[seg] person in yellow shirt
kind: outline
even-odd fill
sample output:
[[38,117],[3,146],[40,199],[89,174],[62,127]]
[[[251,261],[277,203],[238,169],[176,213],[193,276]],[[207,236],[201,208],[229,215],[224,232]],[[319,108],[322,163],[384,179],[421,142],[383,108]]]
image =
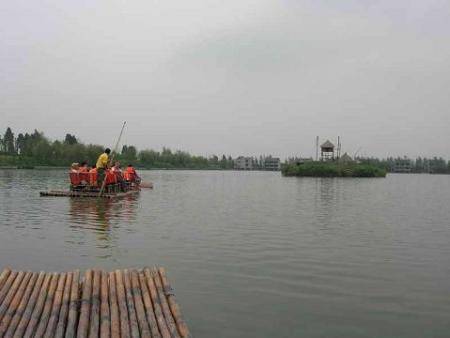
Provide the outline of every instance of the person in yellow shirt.
[[105,177],[106,171],[108,167],[109,155],[112,151],[108,148],[106,148],[104,152],[98,158],[96,163],[97,175],[97,182],[98,186],[101,186]]

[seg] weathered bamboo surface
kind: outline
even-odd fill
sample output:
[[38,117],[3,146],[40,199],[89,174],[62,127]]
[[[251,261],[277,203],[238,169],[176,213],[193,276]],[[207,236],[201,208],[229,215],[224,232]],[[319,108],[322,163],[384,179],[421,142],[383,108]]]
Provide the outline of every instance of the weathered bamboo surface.
[[64,197],[87,198],[98,198],[98,197],[110,199],[113,198],[118,198],[138,194],[140,190],[130,190],[125,192],[111,193],[103,193],[100,197],[98,192],[71,191],[49,190],[51,191],[41,191],[39,196],[48,197]]
[[143,269],[119,270],[107,273],[101,270],[87,270],[81,280],[79,271],[63,273],[36,273],[4,269],[0,276],[0,337],[80,337],[114,337],[155,337],[162,338],[191,337],[163,268],[147,268]]

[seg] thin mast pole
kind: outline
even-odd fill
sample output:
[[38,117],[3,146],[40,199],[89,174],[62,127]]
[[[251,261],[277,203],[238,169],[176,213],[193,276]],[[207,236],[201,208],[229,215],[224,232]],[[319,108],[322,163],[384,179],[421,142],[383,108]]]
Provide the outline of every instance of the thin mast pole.
[[[117,151],[118,146],[120,142],[122,136],[126,123],[126,121],[124,121],[122,127],[122,128],[116,143],[111,156],[110,162],[112,162],[114,158],[114,156]],[[106,183],[106,172],[105,175],[98,197],[101,197],[103,193]]]

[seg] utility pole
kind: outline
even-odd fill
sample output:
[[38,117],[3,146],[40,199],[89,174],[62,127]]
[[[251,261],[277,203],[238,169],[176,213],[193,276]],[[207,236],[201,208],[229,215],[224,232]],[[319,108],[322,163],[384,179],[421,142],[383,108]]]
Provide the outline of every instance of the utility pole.
[[319,151],[319,136],[317,136],[316,139],[316,156],[315,160],[318,161]]

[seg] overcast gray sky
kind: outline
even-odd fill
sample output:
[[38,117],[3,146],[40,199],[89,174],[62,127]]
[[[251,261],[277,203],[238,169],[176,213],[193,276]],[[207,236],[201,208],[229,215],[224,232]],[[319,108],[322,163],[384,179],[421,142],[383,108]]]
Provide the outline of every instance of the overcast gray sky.
[[166,146],[199,154],[272,154],[284,157],[292,155],[314,155],[315,135],[335,141],[339,134],[343,141],[343,150],[353,153],[361,146],[364,155],[436,155],[450,158],[450,1],[444,0],[308,0],[247,0],[81,1],[27,1],[0,1],[0,132],[10,125],[15,131],[43,130],[50,138],[62,138],[66,132],[74,133],[85,142],[112,145],[124,119],[129,123],[123,142],[156,149]]

